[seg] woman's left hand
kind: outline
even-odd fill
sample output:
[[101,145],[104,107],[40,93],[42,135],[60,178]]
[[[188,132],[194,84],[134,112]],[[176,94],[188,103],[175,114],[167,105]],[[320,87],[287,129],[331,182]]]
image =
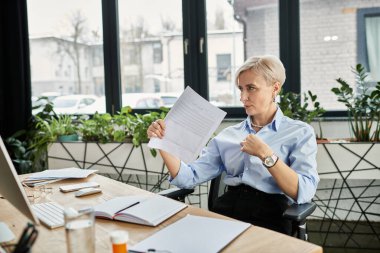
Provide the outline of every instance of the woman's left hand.
[[241,145],[241,151],[242,151],[251,155],[259,157],[262,161],[265,157],[272,155],[274,153],[273,152],[269,146],[257,136],[252,134],[250,134],[240,143]]

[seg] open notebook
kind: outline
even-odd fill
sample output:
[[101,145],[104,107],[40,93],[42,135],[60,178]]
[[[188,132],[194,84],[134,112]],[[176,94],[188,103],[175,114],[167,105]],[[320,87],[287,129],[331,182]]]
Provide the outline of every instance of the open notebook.
[[220,251],[243,232],[251,226],[249,223],[242,222],[234,220],[230,220],[206,217],[187,215],[187,216],[160,230],[151,236],[143,240],[130,248],[128,252],[149,252],[154,249],[157,252],[186,253],[193,253],[197,252],[208,253],[215,253]]
[[109,219],[152,226],[156,226],[173,215],[185,208],[187,205],[181,202],[176,201],[159,195],[143,196],[137,195],[139,196],[131,196],[117,197],[95,206],[94,209],[96,217]]

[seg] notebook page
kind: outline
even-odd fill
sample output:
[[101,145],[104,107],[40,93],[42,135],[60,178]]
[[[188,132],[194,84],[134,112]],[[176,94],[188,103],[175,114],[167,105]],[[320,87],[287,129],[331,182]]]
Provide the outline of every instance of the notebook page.
[[120,215],[128,218],[124,219],[127,221],[146,224],[147,225],[155,226],[159,224],[181,210],[188,206],[182,202],[176,201],[159,195],[155,195],[150,197],[136,205],[121,212],[120,211]]

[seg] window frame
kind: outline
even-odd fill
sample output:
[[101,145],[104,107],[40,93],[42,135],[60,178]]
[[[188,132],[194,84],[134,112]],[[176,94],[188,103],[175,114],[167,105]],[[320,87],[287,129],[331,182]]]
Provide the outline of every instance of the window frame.
[[[200,0],[196,1],[188,0],[182,0],[183,38],[184,46],[187,45],[187,50],[184,50],[184,87],[189,86],[206,99],[209,99],[207,51],[206,0]],[[122,100],[121,98],[122,90],[120,63],[120,51],[118,15],[118,0],[102,0],[103,47],[104,79],[104,87],[106,102],[106,112],[113,114],[120,110],[122,105]],[[284,86],[284,91],[290,91],[299,93],[301,89],[300,82],[300,17],[299,13],[300,5],[299,0],[278,0],[279,12],[279,35],[280,57],[287,71],[287,80]],[[221,107],[221,109],[227,112],[226,118],[245,118],[246,115],[243,107]],[[329,111],[325,113],[325,117],[347,117],[347,111]],[[369,12],[380,12],[380,7],[364,13],[364,9],[360,9],[358,12],[364,23],[364,15],[368,15]],[[143,113],[147,111],[146,109],[135,109],[134,112]],[[360,22],[358,18],[358,26]]]
[[362,64],[368,71],[369,68],[368,58],[367,45],[366,34],[365,23],[365,19],[368,17],[380,17],[380,7],[376,7],[372,8],[362,8],[358,9],[357,14],[357,62]]

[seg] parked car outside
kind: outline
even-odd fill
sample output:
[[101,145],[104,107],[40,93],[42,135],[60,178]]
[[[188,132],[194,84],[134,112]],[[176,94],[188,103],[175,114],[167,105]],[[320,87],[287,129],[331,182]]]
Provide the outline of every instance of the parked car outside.
[[67,96],[62,96],[55,98],[53,102],[54,106],[54,111],[58,114],[79,114],[80,110],[80,109],[84,109],[85,107],[89,106],[95,102],[98,98],[97,96],[91,95],[65,95]]
[[46,97],[51,101],[52,101],[56,98],[62,95],[61,94],[60,92],[44,92],[40,94],[40,97]]
[[134,109],[149,108],[158,108],[164,105],[163,101],[160,96],[160,93],[126,93],[122,94],[122,107],[129,106]]
[[170,107],[169,108],[173,106],[181,94],[182,93],[158,93],[163,102],[163,106],[168,107]]
[[60,93],[58,92],[44,92],[37,96],[32,96],[31,99],[32,104],[32,108],[36,108],[34,109],[32,109],[32,114],[34,115],[42,111],[44,107],[48,102],[48,101],[52,102],[56,97],[60,96]]
[[100,96],[102,97],[98,97],[95,102],[85,107],[78,109],[78,114],[95,114],[95,112],[101,113],[105,113],[106,111],[106,105],[105,96]]
[[[160,93],[126,93],[122,95],[122,107],[129,106],[133,109],[152,108],[158,108],[165,105]],[[97,98],[95,102],[85,107],[78,109],[76,114],[94,114],[95,112],[102,113],[106,113],[106,108],[105,95]],[[171,101],[175,98],[170,97]]]

